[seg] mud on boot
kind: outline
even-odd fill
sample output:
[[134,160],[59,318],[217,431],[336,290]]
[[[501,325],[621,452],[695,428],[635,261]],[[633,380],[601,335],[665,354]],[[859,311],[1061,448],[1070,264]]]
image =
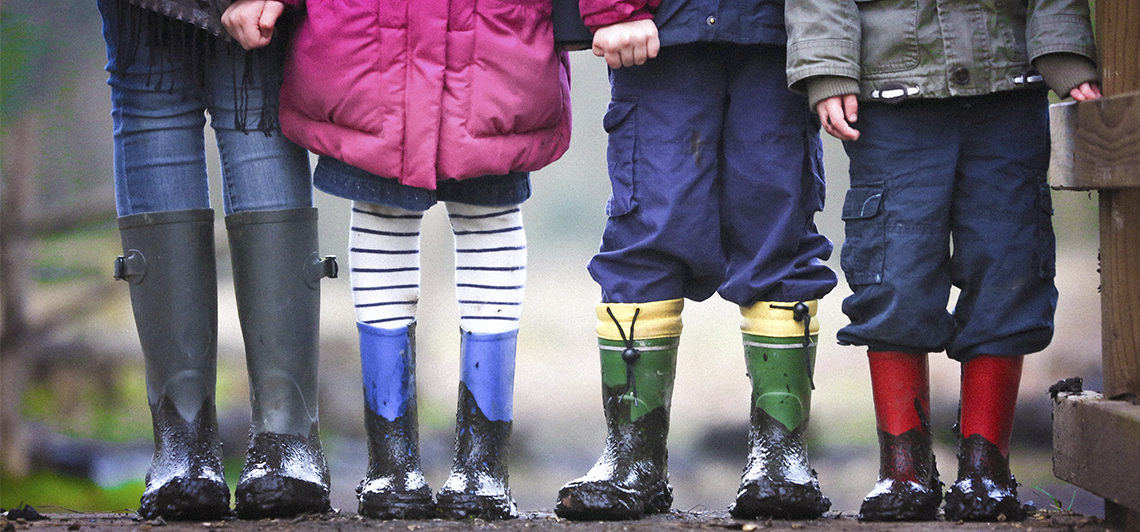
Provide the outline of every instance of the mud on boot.
[[958,478],[946,493],[944,510],[947,521],[1023,521],[1028,514],[1019,501],[1017,494],[1017,482],[1009,470],[1008,458],[1002,455],[997,446],[977,433],[961,441],[958,453],[959,467]]
[[633,486],[609,480],[591,480],[587,476],[569,483],[560,489],[555,513],[560,517],[567,519],[581,521],[612,520],[636,520],[652,514],[666,513],[670,510],[673,499],[672,488],[666,480],[659,480],[648,486]]
[[963,362],[959,423],[955,428],[958,438],[958,477],[947,493],[944,509],[948,521],[1020,521],[1025,519],[1028,513],[1021,505],[1017,496],[1017,483],[1009,469],[1009,448],[1024,356],[996,356],[982,354]]
[[732,516],[739,519],[771,518],[780,519],[817,519],[832,506],[830,500],[822,494],[815,471],[809,467],[802,434],[797,431],[789,431],[761,410],[756,416],[768,417],[750,431],[751,451],[735,501],[728,509]]
[[942,483],[939,479],[935,458],[931,446],[930,436],[915,428],[896,437],[879,430],[880,452],[880,470],[879,479],[872,490],[865,498],[860,508],[859,521],[930,521],[936,519],[939,506],[942,501]]
[[457,421],[456,459],[448,479],[436,495],[436,505],[439,516],[445,519],[459,520],[473,518],[488,520],[500,520],[518,518],[517,506],[510,493],[507,466],[509,442],[512,429],[510,421],[489,421],[476,404],[475,399],[461,381],[460,400],[461,409]]
[[[574,520],[636,520],[650,514],[669,512],[673,501],[673,491],[668,482],[666,441],[668,426],[668,412],[660,406],[634,422],[611,431],[603,455],[586,475],[570,482],[560,489],[555,511],[559,517]],[[620,392],[610,389],[607,394]]]
[[594,466],[583,476],[564,485],[559,491],[554,512],[560,517],[575,520],[636,520],[647,514],[668,512],[673,501],[672,487],[668,484],[667,445],[670,406],[680,337],[683,299],[643,303],[601,303],[596,306],[598,343],[601,361],[603,405],[607,428],[605,448]]
[[175,520],[215,520],[230,515],[229,490],[224,478],[215,408],[217,361],[217,290],[213,210],[197,209],[127,215],[117,219],[124,253],[114,261],[114,278],[129,283],[131,304],[146,368],[147,398],[152,417],[155,449],[139,511],[141,517]]
[[316,208],[298,208],[294,209],[245,211],[228,215],[225,220],[230,248],[238,316],[243,336],[249,382],[251,413],[251,428],[246,460],[235,493],[235,510],[241,519],[284,517],[305,513],[329,511],[329,473],[319,436],[318,382],[320,293],[320,279],[338,275],[335,257],[319,258]]
[[257,519],[277,517],[289,517],[305,513],[324,513],[331,510],[329,491],[329,473],[315,425],[307,438],[292,434],[264,433],[251,435],[246,461],[235,491],[235,510],[240,519]]
[[369,439],[369,470],[355,490],[359,501],[358,512],[364,516],[380,519],[429,519],[435,516],[435,505],[430,488],[421,470],[418,447],[418,432],[414,411],[391,421],[372,411],[371,406],[365,405],[366,427]]
[[513,388],[518,329],[497,333],[472,333],[461,329],[461,372],[456,419],[455,457],[450,475],[436,496],[437,512],[445,519],[470,519],[499,520],[518,518],[518,510],[509,490],[508,460],[513,419]]
[[752,389],[750,411],[749,455],[735,502],[728,509],[733,517],[744,519],[760,518],[811,519],[819,517],[830,508],[831,502],[821,492],[815,471],[810,468],[804,437],[809,421],[814,362],[819,325],[814,319],[817,301],[801,302],[758,302],[748,307],[741,307],[744,354]]
[[232,515],[229,505],[230,493],[225,480],[221,458],[221,445],[212,405],[204,404],[193,421],[186,422],[168,400],[163,400],[153,411],[156,444],[154,456],[146,477],[146,486],[138,513],[145,519],[163,518],[167,520],[218,520]]
[[381,519],[428,519],[435,516],[435,505],[430,488],[422,472],[418,436],[418,411],[415,375],[416,350],[415,321],[405,326],[385,329],[358,322],[365,408],[365,425],[367,436],[369,464],[367,473],[356,489],[359,502],[358,511],[361,515]]

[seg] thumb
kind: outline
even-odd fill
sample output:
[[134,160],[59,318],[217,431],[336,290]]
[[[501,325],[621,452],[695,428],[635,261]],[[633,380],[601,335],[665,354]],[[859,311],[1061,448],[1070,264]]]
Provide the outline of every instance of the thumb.
[[284,3],[277,1],[266,1],[259,20],[259,27],[263,35],[267,36],[271,36],[277,20],[282,14],[284,10]]

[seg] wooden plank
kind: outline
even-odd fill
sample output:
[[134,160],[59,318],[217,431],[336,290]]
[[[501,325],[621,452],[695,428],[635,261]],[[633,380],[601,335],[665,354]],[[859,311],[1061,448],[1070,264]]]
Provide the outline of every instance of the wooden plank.
[[1064,102],[1050,106],[1051,157],[1049,171],[1050,184],[1055,188],[1080,190],[1122,188],[1140,188],[1140,91],[1083,102]]
[[1074,171],[1076,151],[1077,101],[1067,101],[1050,105],[1049,110],[1049,121],[1051,146],[1048,173],[1048,182],[1052,188],[1060,190],[1086,190],[1087,188],[1080,185]]
[[1140,91],[1078,103],[1077,125],[1074,137],[1075,146],[1074,175],[1078,186],[1086,188],[1115,188],[1140,187]]
[[1062,393],[1055,398],[1053,409],[1053,460],[1054,474],[1061,479],[1083,488],[1103,498],[1108,502],[1127,508],[1130,512],[1140,512],[1140,415],[1140,406],[1126,401],[1110,401],[1093,391],[1074,394]]

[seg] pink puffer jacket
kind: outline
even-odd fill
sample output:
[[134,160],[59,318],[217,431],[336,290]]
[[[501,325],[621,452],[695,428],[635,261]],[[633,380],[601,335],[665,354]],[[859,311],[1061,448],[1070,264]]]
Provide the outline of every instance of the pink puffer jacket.
[[537,170],[559,158],[568,148],[571,128],[568,57],[553,50],[551,0],[285,0],[304,11],[287,64],[281,95],[281,125],[286,136],[312,152],[329,156],[381,176],[398,178],[402,184],[435,190],[437,180]]

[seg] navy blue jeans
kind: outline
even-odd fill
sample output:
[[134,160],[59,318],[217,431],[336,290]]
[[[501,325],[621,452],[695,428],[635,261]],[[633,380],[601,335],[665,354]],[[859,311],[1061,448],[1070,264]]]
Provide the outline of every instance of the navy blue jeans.
[[[852,322],[836,333],[840,344],[866,345],[873,351],[934,352],[945,350],[950,357],[962,362],[978,355],[1016,356],[1040,351],[1051,341],[1057,293],[1053,280],[1055,273],[1055,241],[1051,223],[1052,207],[1046,176],[1049,154],[1047,100],[1044,91],[1014,91],[983,96],[926,101],[914,100],[898,104],[862,103],[857,124],[862,138],[844,144],[850,159],[851,186],[842,211],[847,236],[841,251],[841,266],[854,293],[843,302],[843,310]],[[952,311],[947,310],[952,285],[961,291]]]
[[[212,95],[208,99],[200,82],[191,78],[184,64],[190,57],[161,62],[151,60],[152,51],[147,32],[142,32],[135,58],[123,58],[117,47],[117,32],[125,30],[116,5],[119,0],[98,0],[108,52],[114,134],[114,170],[117,210],[120,216],[134,214],[210,207],[204,130],[207,112],[220,153],[223,207],[226,214],[251,210],[277,210],[312,206],[312,190],[307,152],[276,131],[269,136],[256,131],[242,132],[235,127],[235,113],[245,104],[249,131],[257,128],[263,90],[278,90],[255,79],[245,94],[238,87],[246,55],[221,44],[205,69],[205,88]],[[124,70],[116,67],[119,62],[132,65]]]
[[813,216],[823,208],[824,186],[818,123],[809,111],[805,98],[786,89],[784,47],[703,43],[663,47],[658,57],[642,65],[611,71],[612,100],[603,122],[609,135],[608,160],[612,194],[607,205],[608,218],[600,250],[590,262],[589,270],[602,289],[604,302],[635,303],[687,298],[700,301],[718,292],[724,299],[745,307],[759,301],[797,301],[821,298],[837,284],[835,274],[822,261],[829,258],[833,245],[816,231]]

